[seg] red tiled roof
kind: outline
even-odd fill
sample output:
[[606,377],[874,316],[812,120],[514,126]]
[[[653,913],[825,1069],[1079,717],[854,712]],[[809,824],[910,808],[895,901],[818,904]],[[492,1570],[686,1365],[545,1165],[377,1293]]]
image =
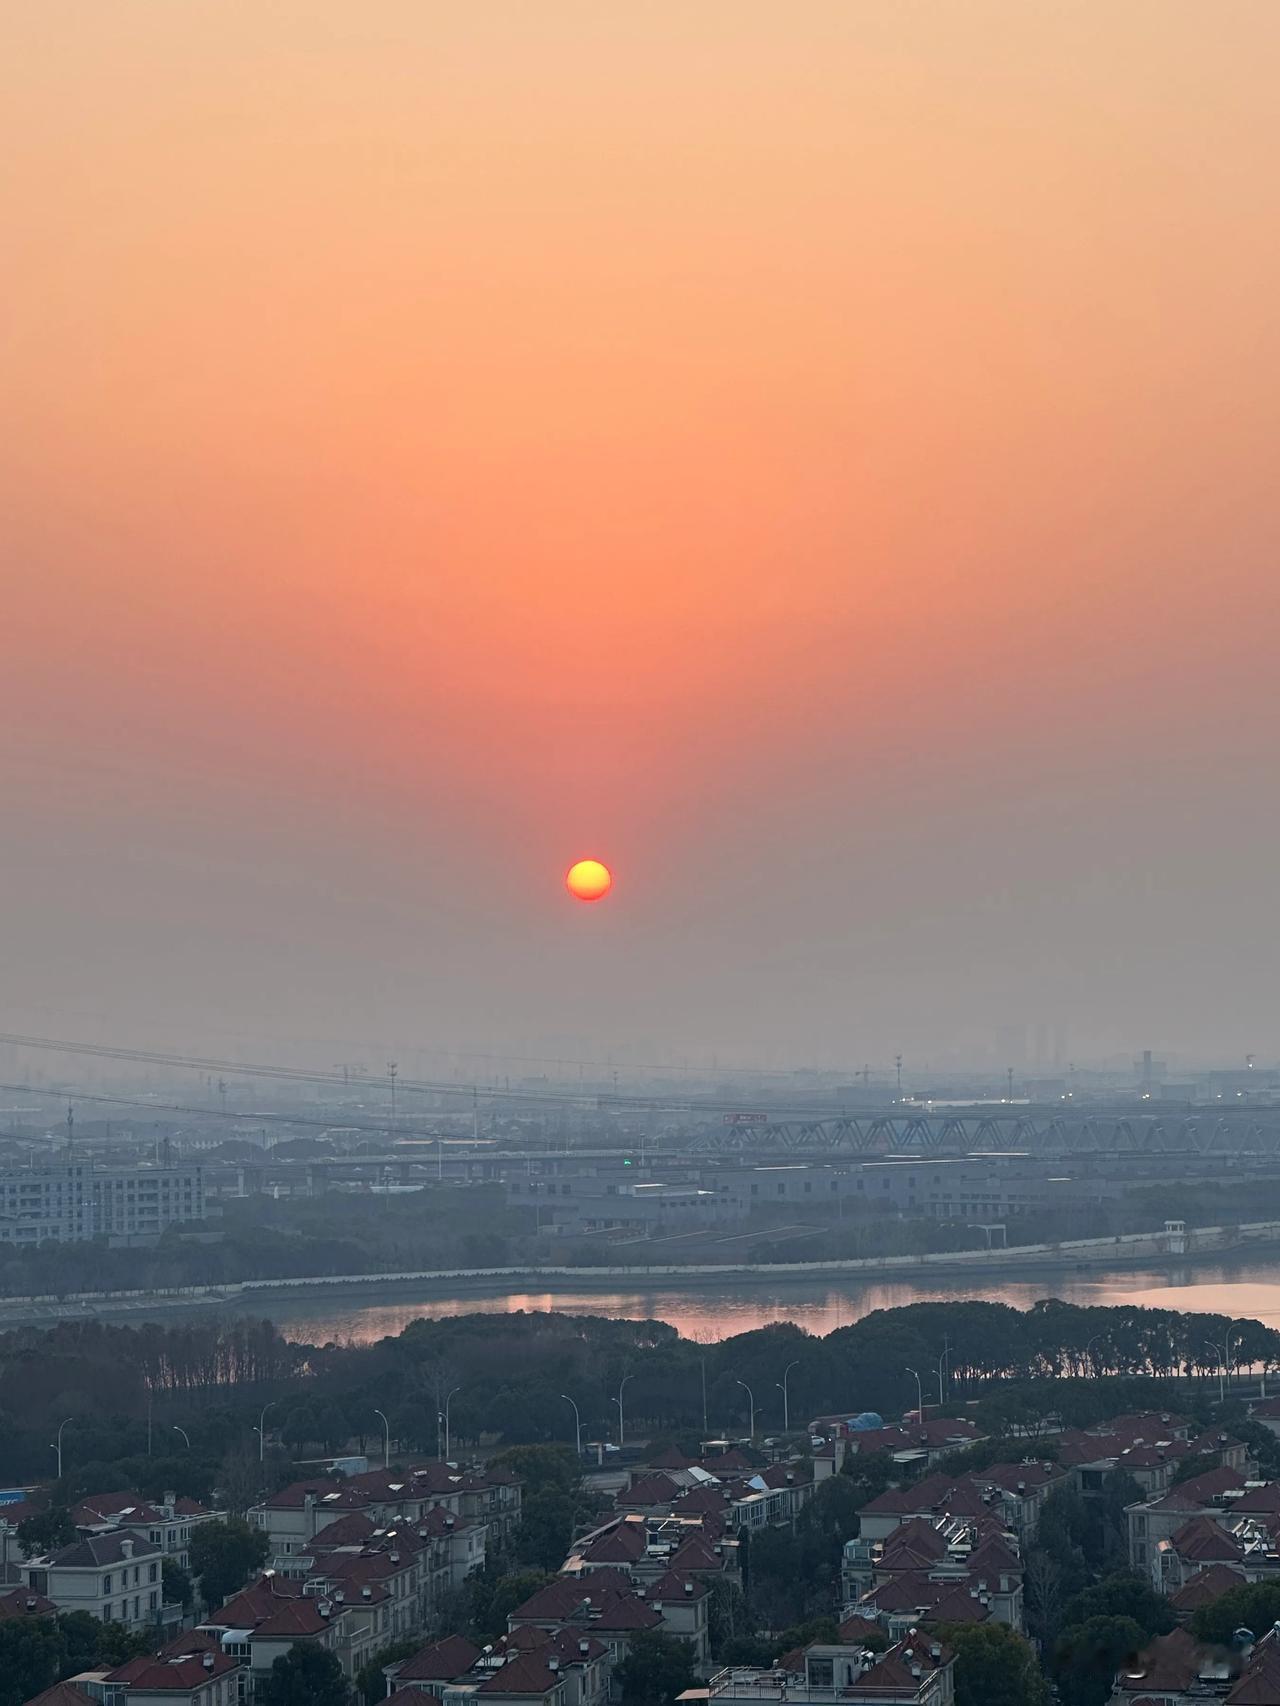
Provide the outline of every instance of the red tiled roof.
[[354,1480],[346,1481],[336,1478],[320,1478],[296,1482],[274,1493],[262,1501],[262,1507],[269,1509],[300,1509],[306,1506],[308,1498],[313,1499],[316,1510],[366,1511],[374,1501],[372,1497],[361,1490]]
[[840,1641],[846,1644],[859,1644],[865,1642],[869,1637],[883,1634],[882,1626],[874,1619],[855,1614],[840,1623],[838,1630]]
[[110,1672],[105,1680],[109,1683],[125,1685],[130,1692],[176,1692],[182,1690],[194,1690],[210,1680],[227,1674],[239,1668],[237,1660],[223,1651],[189,1645],[186,1654],[170,1657],[136,1657]]
[[1221,1561],[1242,1558],[1244,1549],[1237,1537],[1208,1516],[1200,1515],[1190,1519],[1171,1537],[1171,1547],[1182,1557],[1195,1562]]
[[901,1689],[909,1694],[919,1690],[919,1678],[912,1672],[916,1666],[925,1671],[938,1670],[950,1662],[952,1655],[949,1649],[919,1631],[915,1631],[882,1655],[877,1662],[844,1692],[851,1698]]
[[726,1567],[725,1554],[715,1552],[714,1544],[695,1535],[681,1544],[669,1561],[673,1570],[720,1571]]
[[1254,1515],[1267,1515],[1280,1513],[1280,1482],[1272,1481],[1261,1486],[1249,1488],[1237,1499],[1231,1500],[1230,1507],[1233,1512]]
[[663,1603],[674,1602],[692,1602],[700,1600],[710,1593],[710,1587],[693,1575],[683,1575],[673,1570],[666,1573],[646,1590],[648,1599],[653,1602]]
[[647,1534],[642,1522],[623,1522],[616,1524],[595,1540],[579,1554],[586,1561],[593,1563],[630,1563],[644,1555],[648,1545]]
[[551,1670],[545,1659],[535,1652],[525,1652],[512,1659],[478,1685],[475,1693],[482,1694],[526,1696],[551,1693],[562,1684],[561,1672]]
[[44,1596],[25,1588],[18,1587],[0,1596],[0,1620],[24,1616],[46,1617],[54,1615],[58,1609],[55,1603]]
[[602,1604],[598,1613],[592,1620],[591,1627],[613,1631],[622,1631],[651,1628],[661,1622],[661,1614],[635,1594],[614,1594]]
[[235,1595],[218,1610],[205,1619],[206,1624],[220,1628],[253,1628],[263,1619],[273,1614],[278,1604],[302,1596],[302,1582],[273,1574],[262,1576]]
[[320,1601],[315,1597],[300,1598],[284,1601],[253,1628],[253,1638],[271,1639],[290,1638],[303,1639],[318,1635],[334,1624],[333,1614],[326,1618],[320,1611]]
[[615,1497],[615,1504],[618,1508],[637,1507],[655,1507],[669,1504],[685,1490],[684,1484],[677,1482],[665,1473],[658,1472],[641,1476],[627,1488],[620,1491]]
[[1244,1486],[1244,1477],[1237,1471],[1225,1466],[1218,1466],[1172,1488],[1160,1499],[1154,1502],[1151,1508],[1159,1511],[1196,1510],[1212,1505],[1216,1498],[1223,1493]]
[[340,1518],[323,1528],[314,1538],[308,1547],[311,1552],[330,1550],[344,1545],[361,1544],[377,1532],[377,1527],[371,1518],[362,1511],[357,1511]]
[[62,1681],[26,1702],[26,1706],[95,1706],[95,1702],[83,1691],[70,1682]]
[[1242,1574],[1223,1563],[1212,1563],[1198,1572],[1170,1597],[1170,1604],[1178,1612],[1188,1612],[1200,1608],[1215,1601],[1225,1593],[1241,1586],[1245,1580]]
[[1227,1706],[1280,1706],[1280,1652],[1273,1634],[1263,1638],[1250,1656],[1243,1673],[1226,1697]]
[[424,1647],[401,1665],[396,1676],[397,1683],[420,1680],[448,1682],[461,1678],[472,1668],[481,1655],[481,1649],[466,1638],[456,1634],[447,1636]]
[[1194,1683],[1200,1671],[1203,1649],[1185,1629],[1179,1628],[1169,1634],[1159,1637],[1130,1664],[1120,1670],[1115,1679],[1115,1691],[1146,1695],[1163,1692],[1174,1693],[1185,1691]]

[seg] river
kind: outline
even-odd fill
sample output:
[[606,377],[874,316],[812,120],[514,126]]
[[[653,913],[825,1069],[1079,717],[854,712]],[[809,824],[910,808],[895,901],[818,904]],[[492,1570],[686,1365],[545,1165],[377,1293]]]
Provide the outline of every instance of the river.
[[711,1342],[782,1320],[793,1321],[820,1336],[875,1311],[919,1301],[987,1299],[1025,1308],[1047,1295],[1083,1305],[1135,1304],[1258,1319],[1280,1327],[1280,1259],[1249,1263],[1156,1271],[1069,1271],[1028,1280],[988,1273],[985,1279],[949,1279],[930,1284],[905,1280],[740,1280],[721,1286],[680,1286],[669,1283],[608,1291],[572,1289],[563,1282],[548,1290],[523,1289],[495,1296],[469,1294],[376,1300],[338,1295],[273,1301],[262,1308],[291,1339],[312,1343],[368,1343],[399,1333],[411,1320],[474,1313],[559,1312],[666,1321],[691,1340]]

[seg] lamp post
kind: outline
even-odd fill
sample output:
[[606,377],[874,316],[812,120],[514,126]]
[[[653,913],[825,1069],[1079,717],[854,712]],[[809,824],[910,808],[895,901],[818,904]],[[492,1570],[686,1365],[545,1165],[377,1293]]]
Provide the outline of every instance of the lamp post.
[[626,1384],[635,1377],[631,1374],[622,1376],[617,1396],[612,1401],[616,1404],[619,1414],[619,1446],[620,1450],[625,1444],[625,1428],[623,1396]]
[[798,1365],[798,1360],[793,1360],[784,1370],[782,1381],[777,1384],[783,1393],[784,1407],[784,1433],[789,1432],[789,1404],[788,1381],[791,1370]]
[[1206,1348],[1213,1349],[1217,1363],[1219,1388],[1219,1401],[1221,1405],[1225,1400],[1225,1388],[1224,1367],[1226,1360],[1226,1352],[1225,1347],[1210,1341],[1205,1341]]
[[187,1431],[174,1423],[171,1430],[178,1432],[183,1439],[185,1447],[190,1451],[190,1440]]
[[1088,1363],[1090,1352],[1094,1344],[1107,1336],[1105,1333],[1099,1333],[1092,1336],[1087,1342],[1084,1351],[1084,1361]]
[[372,1412],[382,1420],[384,1435],[384,1469],[389,1469],[390,1455],[390,1436],[389,1421],[384,1412],[376,1408]]
[[581,1430],[579,1409],[575,1401],[566,1394],[561,1394],[562,1399],[570,1404],[573,1410],[575,1419],[575,1447],[577,1456],[581,1460]]
[[452,1398],[462,1387],[456,1386],[446,1396],[444,1408],[444,1449],[445,1461],[449,1461],[451,1448],[450,1437],[450,1406]]
[[262,1407],[260,1415],[260,1420],[255,1429],[259,1433],[260,1462],[264,1462],[265,1454],[265,1418],[268,1411],[275,1406],[273,1402],[269,1402]]
[[918,1401],[917,1416],[920,1422],[924,1421],[922,1386],[920,1374],[912,1368],[908,1367],[904,1370],[915,1378],[917,1386]]
[[62,1480],[63,1468],[62,1435],[65,1428],[74,1418],[68,1417],[61,1422],[57,1431],[56,1442],[52,1448],[55,1450],[57,1458],[57,1472],[59,1480]]
[[736,1379],[736,1383],[747,1393],[749,1402],[749,1440],[754,1443],[754,1398],[750,1387],[740,1379]]

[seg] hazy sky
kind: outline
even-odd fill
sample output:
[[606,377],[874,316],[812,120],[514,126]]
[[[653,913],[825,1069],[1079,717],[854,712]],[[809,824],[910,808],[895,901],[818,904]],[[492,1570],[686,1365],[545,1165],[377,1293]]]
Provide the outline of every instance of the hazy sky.
[[[1054,1026],[1069,1053],[1141,1046],[1270,1058],[1277,1052],[1280,302],[1280,4],[1258,0],[10,0],[0,15],[3,733],[0,737],[0,1015],[9,1027],[185,1045],[234,1031],[286,1047],[308,1038],[844,1063],[988,1048],[1002,1026]],[[616,893],[596,909],[563,897],[563,867],[587,852],[615,866]]]

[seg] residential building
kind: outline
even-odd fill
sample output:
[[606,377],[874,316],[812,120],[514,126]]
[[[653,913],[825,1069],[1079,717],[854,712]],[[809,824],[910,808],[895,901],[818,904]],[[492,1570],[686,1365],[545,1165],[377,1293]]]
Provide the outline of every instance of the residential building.
[[160,1623],[162,1611],[161,1547],[124,1530],[113,1530],[85,1537],[49,1555],[28,1560],[25,1568],[28,1589],[53,1601],[61,1612],[84,1611],[104,1622],[117,1621],[132,1629]]
[[128,1532],[137,1539],[158,1546],[165,1556],[185,1569],[189,1564],[189,1540],[194,1526],[214,1519],[217,1514],[194,1501],[167,1491],[158,1505],[147,1501],[135,1492],[92,1495],[73,1508],[71,1515],[77,1529],[88,1536],[119,1528]]
[[237,1706],[245,1684],[245,1668],[210,1637],[188,1631],[161,1650],[156,1656],[135,1658],[107,1674],[103,1681],[102,1706]]
[[685,1706],[763,1706],[763,1702],[790,1706],[934,1706],[954,1706],[954,1654],[940,1642],[915,1629],[909,1635],[879,1655],[856,1645],[816,1644],[785,1657],[776,1668],[764,1671],[732,1666],[713,1675],[707,1686],[684,1691],[677,1700]]

